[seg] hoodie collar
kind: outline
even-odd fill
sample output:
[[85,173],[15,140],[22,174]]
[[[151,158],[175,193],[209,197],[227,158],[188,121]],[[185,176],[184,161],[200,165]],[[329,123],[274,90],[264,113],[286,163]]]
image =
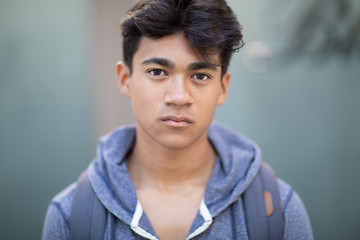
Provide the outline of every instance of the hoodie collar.
[[[217,123],[212,123],[208,130],[208,137],[218,155],[218,157],[205,192],[204,201],[209,210],[212,217],[214,217],[236,200],[238,200],[254,178],[260,166],[260,151],[256,144],[249,140],[237,134],[225,127]],[[127,155],[132,149],[134,145],[136,136],[135,126],[126,126],[117,129],[108,135],[101,138],[98,147],[96,159],[90,165],[88,169],[90,182],[99,198],[107,209],[120,219],[130,225],[137,203],[136,193],[128,173],[125,159]]]
[[218,155],[217,161],[215,165],[207,186],[205,194],[205,202],[208,207],[211,214],[214,217],[231,204],[239,199],[241,195],[247,188],[255,177],[260,167],[261,159],[261,154],[260,150],[255,143],[248,139],[217,123],[213,123],[208,130],[208,137],[215,149]]

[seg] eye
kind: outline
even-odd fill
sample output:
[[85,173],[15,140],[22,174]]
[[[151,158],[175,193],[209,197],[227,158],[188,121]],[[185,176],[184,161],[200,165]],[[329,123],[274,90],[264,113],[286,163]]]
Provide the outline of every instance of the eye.
[[153,76],[164,76],[166,75],[164,71],[160,69],[152,69],[147,72],[149,73]]
[[202,81],[206,80],[210,78],[207,74],[202,73],[198,73],[194,75],[193,78],[195,78],[197,80]]

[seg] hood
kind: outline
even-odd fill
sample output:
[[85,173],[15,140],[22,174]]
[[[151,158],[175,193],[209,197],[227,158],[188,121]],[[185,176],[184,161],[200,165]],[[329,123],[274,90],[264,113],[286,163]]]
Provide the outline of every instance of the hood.
[[248,188],[252,181],[255,177],[260,167],[261,161],[261,152],[257,145],[252,141],[217,123],[213,123],[208,130],[208,137],[215,149],[218,155],[217,161],[215,165],[206,190],[204,200],[212,216],[214,217],[231,204],[239,199],[244,191]]
[[[225,127],[217,123],[212,123],[208,130],[208,137],[218,155],[217,159],[204,196],[204,201],[212,217],[214,217],[231,204],[240,198],[242,193],[246,190],[258,172],[261,162],[260,151],[256,144],[249,140],[237,134]],[[137,203],[135,190],[128,173],[125,159],[127,155],[132,149],[136,139],[135,126],[126,126],[119,128],[100,139],[95,160],[89,165],[88,172],[89,178],[93,188],[100,200],[106,208],[121,220],[130,225]]]

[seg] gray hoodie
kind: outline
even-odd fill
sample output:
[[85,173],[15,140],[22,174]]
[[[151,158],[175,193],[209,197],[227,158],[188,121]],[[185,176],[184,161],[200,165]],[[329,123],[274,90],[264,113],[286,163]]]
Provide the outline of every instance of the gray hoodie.
[[[242,194],[251,183],[260,167],[261,159],[261,153],[256,144],[245,138],[218,124],[214,123],[208,128],[208,137],[217,152],[218,156],[203,199],[199,207],[199,211],[193,222],[187,239],[248,239],[242,200]],[[107,209],[107,220],[104,239],[158,239],[147,217],[143,211],[141,204],[137,200],[135,190],[130,179],[125,159],[126,155],[133,147],[135,140],[135,127],[122,127],[101,138],[98,147],[96,159],[91,162],[87,170],[91,184],[101,202]],[[314,239],[308,215],[301,200],[288,184],[278,179],[282,208],[284,216],[284,239]],[[70,230],[69,219],[73,194],[76,184],[74,183],[54,197],[50,203],[44,225],[42,239],[47,240],[70,239]]]

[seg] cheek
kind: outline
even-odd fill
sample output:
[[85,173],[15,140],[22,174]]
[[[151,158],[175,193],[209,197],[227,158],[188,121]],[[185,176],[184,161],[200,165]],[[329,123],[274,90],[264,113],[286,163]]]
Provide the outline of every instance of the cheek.
[[209,91],[211,92],[207,92],[204,96],[204,93],[202,97],[198,98],[198,102],[197,106],[200,117],[203,116],[203,117],[207,116],[208,118],[213,116],[215,113],[218,101],[219,96],[219,92],[217,91]]
[[155,88],[151,88],[148,86],[143,86],[137,86],[133,89],[131,98],[131,102],[134,113],[137,117],[148,117],[156,113],[158,108],[161,103],[161,93]]

